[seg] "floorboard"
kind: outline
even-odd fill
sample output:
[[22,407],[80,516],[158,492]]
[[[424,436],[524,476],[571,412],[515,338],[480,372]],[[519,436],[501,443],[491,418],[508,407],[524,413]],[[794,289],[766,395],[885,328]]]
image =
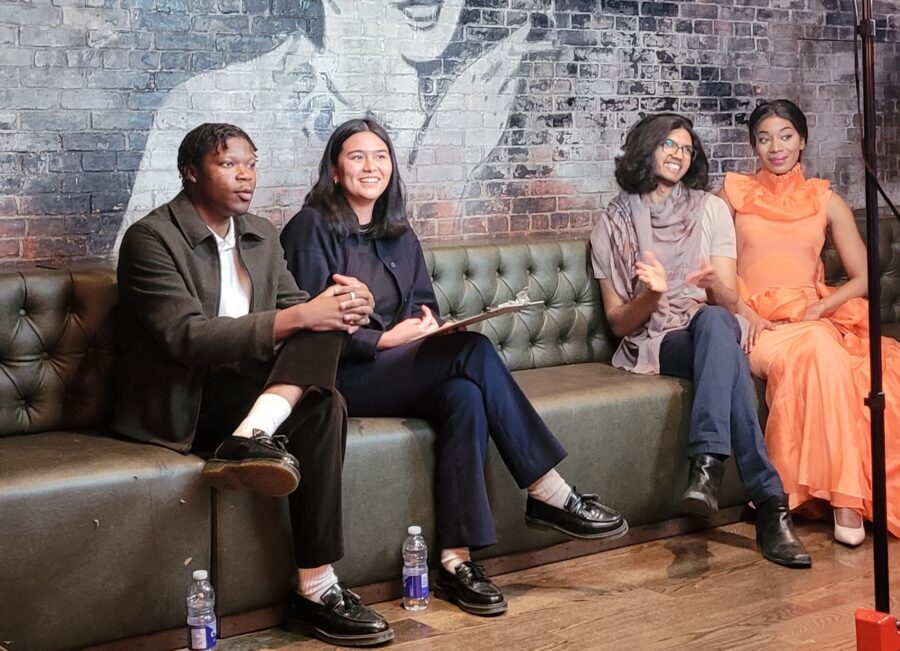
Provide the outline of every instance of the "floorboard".
[[[755,551],[753,524],[745,522],[622,548],[494,577],[511,603],[507,614],[493,618],[473,617],[442,601],[434,599],[426,612],[408,614],[396,600],[375,605],[393,624],[397,636],[390,648],[442,651],[504,649],[531,651],[602,649],[654,651],[682,649],[726,650],[811,649],[818,651],[855,649],[854,610],[873,607],[872,558],[871,534],[863,546],[852,550],[835,543],[825,522],[801,521],[797,526],[815,561],[811,570],[788,570],[766,561]],[[275,628],[262,632],[221,640],[219,651],[284,651],[327,649],[328,645]],[[900,609],[900,541],[890,540],[893,613]]]

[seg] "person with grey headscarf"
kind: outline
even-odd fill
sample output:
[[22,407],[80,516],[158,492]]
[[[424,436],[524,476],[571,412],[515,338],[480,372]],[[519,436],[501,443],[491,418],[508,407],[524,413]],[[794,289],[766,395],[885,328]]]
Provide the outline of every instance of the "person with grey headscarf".
[[756,510],[756,541],[765,559],[794,569],[811,567],[811,558],[794,530],[783,485],[768,457],[753,398],[752,381],[741,341],[746,339],[747,321],[734,313],[746,309],[737,294],[735,234],[729,210],[723,200],[707,192],[708,161],[690,120],[677,114],[665,113],[644,117],[628,131],[621,156],[616,158],[616,179],[623,191],[610,203],[591,235],[593,269],[600,286],[605,312],[612,331],[621,341],[612,361],[615,366],[635,373],[672,375],[695,382],[688,451],[691,463],[689,485],[681,499],[682,509],[691,516],[709,518],[718,511],[718,492],[723,477],[725,459],[733,454],[739,474]]

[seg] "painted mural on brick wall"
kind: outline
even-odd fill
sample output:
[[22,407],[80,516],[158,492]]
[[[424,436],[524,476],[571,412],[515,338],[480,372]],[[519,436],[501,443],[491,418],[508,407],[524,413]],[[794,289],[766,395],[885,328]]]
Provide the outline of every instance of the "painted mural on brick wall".
[[[466,26],[460,24],[462,0],[325,0],[309,34],[295,33],[274,49],[248,61],[198,75],[172,89],[157,112],[119,233],[119,240],[129,224],[175,195],[181,183],[173,167],[177,146],[187,131],[202,122],[234,122],[253,137],[261,155],[261,175],[256,204],[297,210],[327,138],[335,126],[350,118],[372,116],[390,129],[407,181],[455,184],[459,188],[483,162],[502,136],[515,94],[514,76],[524,53],[547,45],[528,40],[535,14],[519,13],[518,24],[506,25],[490,48],[478,47],[466,58],[459,47]],[[460,72],[442,80],[446,88],[434,91],[435,77],[421,74],[423,66],[443,72],[456,66]]]
[[[247,129],[260,149],[260,178],[252,209],[281,227],[301,206],[330,130],[345,119],[369,114],[387,125],[398,147],[414,228],[423,240],[521,236],[584,237],[616,192],[613,163],[628,127],[649,111],[678,111],[693,118],[710,156],[714,180],[727,170],[750,170],[755,165],[744,122],[759,97],[787,97],[801,104],[810,117],[811,137],[804,158],[809,171],[829,178],[854,207],[862,204],[859,128],[853,84],[853,12],[849,0],[672,1],[620,0],[68,0],[50,3],[0,0],[0,266],[22,261],[112,260],[124,227],[179,191],[175,150],[186,131],[204,121],[227,121]],[[876,34],[880,172],[890,189],[900,187],[900,0],[880,3]]]

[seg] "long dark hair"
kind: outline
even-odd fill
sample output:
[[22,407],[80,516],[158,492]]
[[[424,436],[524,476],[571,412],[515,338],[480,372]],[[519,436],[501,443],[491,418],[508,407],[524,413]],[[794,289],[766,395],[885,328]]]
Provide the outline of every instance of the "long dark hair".
[[366,236],[375,239],[397,237],[409,228],[406,216],[406,206],[403,186],[399,174],[399,168],[392,142],[385,129],[371,118],[349,120],[337,127],[328,140],[319,167],[318,179],[304,200],[304,207],[309,206],[319,211],[332,228],[342,236],[346,236],[359,230],[358,218],[345,197],[342,190],[335,182],[333,176],[344,142],[357,133],[370,132],[380,138],[387,146],[392,166],[391,176],[387,188],[375,203],[371,225],[366,230]]
[[765,119],[773,116],[782,118],[789,121],[804,141],[808,141],[808,130],[806,117],[802,110],[794,103],[786,99],[779,99],[770,101],[764,100],[759,102],[748,119],[749,139],[752,146],[756,147],[756,137],[760,123]]
[[681,115],[673,113],[661,113],[644,117],[628,131],[623,148],[623,153],[615,159],[615,176],[620,187],[625,191],[632,194],[645,194],[654,190],[659,183],[655,161],[655,151],[669,135],[675,129],[685,129],[690,134],[695,155],[681,181],[686,188],[705,190],[708,184],[709,163],[701,142],[694,130],[692,121]]

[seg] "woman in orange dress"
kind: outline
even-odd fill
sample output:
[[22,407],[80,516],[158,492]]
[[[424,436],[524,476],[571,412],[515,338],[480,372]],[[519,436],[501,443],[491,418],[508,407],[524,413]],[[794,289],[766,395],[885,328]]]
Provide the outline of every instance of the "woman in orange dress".
[[[752,327],[748,347],[751,372],[767,382],[766,395],[769,411],[765,435],[771,459],[781,476],[793,509],[812,499],[829,501],[834,511],[834,539],[854,547],[865,540],[864,519],[873,519],[869,413],[863,402],[869,388],[866,252],[850,209],[824,179],[805,178],[800,158],[809,137],[805,117],[799,107],[784,99],[759,104],[749,118],[750,138],[762,168],[755,176],[727,173],[722,194],[735,213],[739,283]],[[896,536],[900,536],[900,407],[894,398],[900,393],[900,344],[886,337],[883,341],[886,435],[888,528]],[[850,280],[838,288],[825,287],[821,252],[829,230]]]

